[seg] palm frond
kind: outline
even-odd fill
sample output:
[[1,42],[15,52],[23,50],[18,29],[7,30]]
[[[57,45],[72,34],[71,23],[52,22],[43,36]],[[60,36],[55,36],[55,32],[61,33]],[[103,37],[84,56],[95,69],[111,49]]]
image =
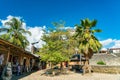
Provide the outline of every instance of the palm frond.
[[8,32],[2,35],[1,34],[1,38],[3,38],[13,43],[14,44],[19,46],[25,48],[29,43],[27,39],[24,35],[25,34],[29,34],[30,35],[32,34],[28,31],[24,29],[23,29],[22,25],[23,27],[23,21],[20,20],[15,17],[14,17],[9,21],[4,24],[10,27],[6,28],[2,28],[1,27],[0,32],[2,31],[6,31]]
[[76,41],[77,39],[79,43],[77,44],[79,44],[79,48],[80,52],[85,54],[86,55],[90,55],[93,54],[89,52],[97,52],[102,46],[98,39],[95,37],[94,33],[98,32],[102,32],[101,31],[100,29],[93,29],[93,26],[94,28],[97,22],[96,20],[91,21],[87,18],[83,20],[81,20],[81,25],[76,25],[76,31],[74,36],[76,37]]

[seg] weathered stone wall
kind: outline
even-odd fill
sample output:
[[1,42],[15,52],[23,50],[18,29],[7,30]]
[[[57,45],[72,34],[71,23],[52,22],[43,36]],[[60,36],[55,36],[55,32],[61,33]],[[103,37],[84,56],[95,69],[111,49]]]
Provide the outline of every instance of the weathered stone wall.
[[[108,54],[102,53],[100,54],[94,54],[90,60],[90,64],[92,67],[93,72],[107,73],[120,73],[120,53],[114,54]],[[106,65],[99,65],[96,63],[100,61],[102,61],[106,63]]]
[[[120,66],[120,56],[119,56],[115,54],[108,54],[102,53],[100,54],[94,54],[90,60],[90,65],[97,65],[97,62],[102,61],[106,63],[106,65],[113,66]],[[118,54],[120,54],[119,52]]]
[[108,73],[117,73],[115,74],[120,73],[120,66],[112,66],[100,65],[92,65],[92,68],[93,72]]

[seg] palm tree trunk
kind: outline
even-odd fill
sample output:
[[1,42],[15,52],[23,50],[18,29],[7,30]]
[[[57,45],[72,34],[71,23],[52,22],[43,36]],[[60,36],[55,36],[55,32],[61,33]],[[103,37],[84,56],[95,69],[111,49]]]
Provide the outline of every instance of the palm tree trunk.
[[85,64],[86,66],[89,65],[89,57],[87,55],[86,58]]
[[89,57],[87,56],[85,57],[86,59],[84,66],[82,67],[83,71],[83,74],[85,74],[87,70],[90,74],[91,72],[91,66],[89,64]]

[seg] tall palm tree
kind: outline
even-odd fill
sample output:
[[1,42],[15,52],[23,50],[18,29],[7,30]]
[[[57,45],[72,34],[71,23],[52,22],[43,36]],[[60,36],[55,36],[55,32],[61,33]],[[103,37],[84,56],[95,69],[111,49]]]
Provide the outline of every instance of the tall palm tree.
[[13,18],[9,21],[5,23],[5,27],[6,26],[8,27],[2,28],[1,27],[0,32],[6,32],[0,36],[0,38],[4,39],[11,42],[12,43],[19,46],[23,48],[26,48],[27,45],[29,45],[29,41],[27,40],[26,36],[23,35],[26,34],[32,35],[31,34],[28,30],[27,32],[25,29],[23,29],[22,25],[23,27],[23,21],[18,19],[14,17],[15,18]]
[[79,43],[79,49],[81,53],[83,53],[86,59],[85,65],[87,69],[87,65],[89,65],[89,59],[92,57],[93,53],[99,51],[99,50],[102,46],[98,39],[96,38],[94,33],[98,32],[102,32],[101,31],[100,29],[92,29],[95,28],[97,21],[95,20],[91,21],[88,19],[83,19],[85,20],[81,20],[81,24],[80,25],[76,25],[76,31],[75,36]]

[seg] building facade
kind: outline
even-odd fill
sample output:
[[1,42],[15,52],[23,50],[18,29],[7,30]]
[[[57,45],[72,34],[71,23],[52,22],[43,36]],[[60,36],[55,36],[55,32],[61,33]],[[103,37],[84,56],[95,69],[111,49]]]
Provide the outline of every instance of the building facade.
[[[39,59],[39,56],[29,53],[31,52],[26,51],[23,49],[9,42],[2,39],[0,39],[0,69],[4,68],[4,67],[8,62],[11,63],[12,67],[12,71],[13,73],[17,72],[17,68],[16,68],[19,64],[21,68],[21,72],[28,72],[29,71],[36,66],[37,62],[35,61]],[[1,72],[3,70],[0,70],[0,74]]]

